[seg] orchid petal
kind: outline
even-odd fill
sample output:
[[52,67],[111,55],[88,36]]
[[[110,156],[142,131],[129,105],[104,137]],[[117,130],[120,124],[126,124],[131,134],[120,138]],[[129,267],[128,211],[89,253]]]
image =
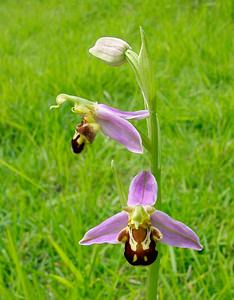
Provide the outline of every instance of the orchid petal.
[[128,224],[128,214],[125,212],[120,212],[102,222],[102,223],[91,229],[85,234],[83,238],[79,243],[82,245],[89,245],[94,244],[109,243],[114,244],[118,243],[117,237],[120,231],[125,228]]
[[156,202],[157,194],[157,184],[155,179],[151,172],[145,171],[143,171],[134,177],[132,181],[129,189],[128,200],[128,206],[143,205],[152,205]]
[[149,117],[149,111],[147,110],[132,111],[128,112],[129,111],[123,111],[112,107],[104,104],[99,104],[98,106],[102,109],[104,109],[117,116],[125,119],[129,119],[138,120],[143,119]]
[[159,242],[173,246],[183,248],[189,248],[197,250],[202,250],[202,246],[198,237],[193,230],[181,222],[175,220],[165,213],[157,210],[157,211],[152,214],[151,217],[151,222],[153,226],[160,230],[163,235],[163,239]]
[[140,135],[134,126],[126,120],[121,118],[110,112],[98,106],[98,108],[96,111],[96,121],[100,126],[104,134],[124,145],[129,151],[136,153],[143,153],[142,141]]
[[113,37],[101,37],[96,41],[95,45],[99,46],[114,47],[121,49],[122,51],[126,51],[127,49],[131,48],[127,42],[119,38]]

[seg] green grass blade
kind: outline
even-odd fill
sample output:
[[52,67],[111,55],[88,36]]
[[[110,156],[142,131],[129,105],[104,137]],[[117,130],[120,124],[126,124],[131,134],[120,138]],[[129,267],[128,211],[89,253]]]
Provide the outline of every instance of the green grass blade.
[[49,240],[52,245],[55,249],[65,264],[74,275],[79,283],[82,283],[84,281],[83,277],[81,273],[75,266],[62,249],[50,236],[49,239]]
[[30,300],[30,293],[28,287],[27,279],[26,278],[23,270],[21,264],[20,260],[18,256],[17,252],[11,233],[9,229],[6,230],[7,247],[12,260],[15,266],[16,274],[23,292],[24,296],[24,297],[26,300]]
[[0,164],[2,165],[11,171],[25,180],[40,190],[44,192],[45,192],[45,189],[38,184],[36,182],[26,175],[21,171],[17,169],[10,164],[5,161],[6,160],[0,159]]

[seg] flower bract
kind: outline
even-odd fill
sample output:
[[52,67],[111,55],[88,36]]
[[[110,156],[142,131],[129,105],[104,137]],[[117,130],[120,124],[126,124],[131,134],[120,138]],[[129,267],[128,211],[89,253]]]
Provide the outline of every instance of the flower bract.
[[105,221],[88,231],[80,242],[81,245],[86,245],[106,243],[116,244],[122,242],[125,246],[125,250],[124,255],[128,262],[133,265],[151,265],[156,259],[158,254],[157,247],[158,242],[181,248],[190,248],[196,250],[203,250],[199,238],[193,230],[181,222],[175,220],[164,212],[157,210],[153,207],[157,198],[157,184],[155,179],[151,172],[143,171],[133,178],[129,190],[127,205],[122,211],[105,220]]

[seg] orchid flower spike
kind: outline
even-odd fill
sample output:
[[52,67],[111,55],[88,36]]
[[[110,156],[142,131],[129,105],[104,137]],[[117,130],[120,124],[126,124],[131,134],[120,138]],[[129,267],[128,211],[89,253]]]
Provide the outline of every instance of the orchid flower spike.
[[76,126],[75,133],[72,139],[71,145],[74,153],[81,153],[85,145],[93,142],[98,131],[100,130],[107,136],[122,144],[130,151],[136,153],[143,153],[142,141],[140,135],[134,126],[128,121],[129,119],[138,120],[143,119],[149,116],[148,110],[133,111],[133,112],[122,111],[104,104],[99,104],[79,97],[61,94],[56,99],[57,105],[51,106],[51,108],[59,108],[65,101],[70,101],[75,104],[71,111],[82,116],[82,122]]
[[156,260],[158,253],[156,246],[158,242],[181,248],[190,248],[196,250],[203,250],[198,237],[187,225],[175,220],[165,213],[161,211],[157,210],[153,207],[157,198],[157,184],[155,179],[151,172],[143,171],[133,178],[129,190],[127,206],[123,211],[118,213],[107,219],[97,226],[88,231],[80,242],[81,245],[89,245],[94,244],[109,243],[113,244],[121,242],[125,244],[125,250],[124,255],[128,262],[133,265],[150,265]]
[[98,39],[93,47],[89,49],[89,53],[95,56],[111,66],[118,66],[126,62],[125,56],[125,52],[129,49],[131,49],[131,48],[128,44],[128,43],[121,39],[112,37],[103,37]]

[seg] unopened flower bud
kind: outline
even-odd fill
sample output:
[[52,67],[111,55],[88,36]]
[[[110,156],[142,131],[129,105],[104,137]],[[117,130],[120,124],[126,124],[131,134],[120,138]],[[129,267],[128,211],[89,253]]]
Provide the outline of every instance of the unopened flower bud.
[[102,37],[97,40],[95,46],[89,49],[89,53],[93,55],[102,60],[108,64],[112,66],[118,66],[122,64],[126,61],[125,57],[125,53],[128,49],[132,49],[131,48],[128,43],[121,39],[112,37]]

